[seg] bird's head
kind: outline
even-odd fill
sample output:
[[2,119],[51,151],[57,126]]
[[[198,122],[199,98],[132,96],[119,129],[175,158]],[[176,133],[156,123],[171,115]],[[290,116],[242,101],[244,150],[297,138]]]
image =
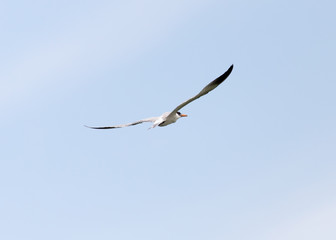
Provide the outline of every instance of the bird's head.
[[181,114],[180,112],[177,112],[177,115],[180,117],[186,117],[189,116],[185,114]]

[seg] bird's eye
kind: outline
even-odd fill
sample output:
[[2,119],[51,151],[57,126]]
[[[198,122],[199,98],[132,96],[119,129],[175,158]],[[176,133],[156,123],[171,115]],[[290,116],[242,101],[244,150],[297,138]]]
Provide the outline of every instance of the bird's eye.
[[179,115],[181,115],[181,113],[179,112],[176,113]]

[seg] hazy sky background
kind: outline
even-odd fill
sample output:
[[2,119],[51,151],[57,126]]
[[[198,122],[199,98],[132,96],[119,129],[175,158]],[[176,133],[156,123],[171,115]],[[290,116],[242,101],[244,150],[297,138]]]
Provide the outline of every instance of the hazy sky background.
[[[335,1],[286,0],[280,1],[220,0],[122,1],[0,1],[0,107],[1,113],[0,160],[0,239],[13,240],[70,240],[74,239],[163,240],[240,239],[259,240],[336,239],[336,110],[336,76],[335,72],[336,52]],[[161,114],[172,110],[183,101],[197,93],[208,83],[223,73],[231,64],[235,65],[232,75],[216,90],[180,110],[189,116],[170,126],[148,130],[149,123],[128,128],[102,131],[87,129],[83,125],[105,125],[125,123]]]

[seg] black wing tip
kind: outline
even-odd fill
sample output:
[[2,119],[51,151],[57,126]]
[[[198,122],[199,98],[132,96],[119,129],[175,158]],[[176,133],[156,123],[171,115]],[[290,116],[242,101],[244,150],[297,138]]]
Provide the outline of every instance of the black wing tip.
[[233,69],[234,65],[235,64],[232,64],[225,73],[224,73],[216,79],[215,78],[214,83],[218,84],[217,85],[221,84],[225,79],[226,81],[226,79],[231,73]]
[[233,63],[225,73],[228,73],[228,75],[232,72],[234,65]]
[[93,127],[85,125],[84,126],[91,129],[112,129],[116,127]]
[[223,77],[225,79],[230,75],[233,69],[234,65],[233,63],[228,69],[221,77]]

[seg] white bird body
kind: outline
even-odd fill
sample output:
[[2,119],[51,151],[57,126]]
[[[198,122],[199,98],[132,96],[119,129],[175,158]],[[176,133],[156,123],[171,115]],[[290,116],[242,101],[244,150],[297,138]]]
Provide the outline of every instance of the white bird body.
[[179,118],[184,117],[188,116],[187,115],[179,113],[179,112],[174,114],[170,116],[171,112],[166,112],[162,114],[154,124],[155,126],[155,123],[159,125],[158,126],[162,127],[176,122]]
[[153,124],[150,128],[150,129],[155,127],[158,126],[162,127],[176,122],[179,118],[183,117],[187,117],[187,115],[183,114],[180,113],[179,110],[188,104],[197,99],[201,97],[214,89],[219,85],[231,74],[233,68],[232,64],[229,69],[223,74],[210,83],[201,90],[198,94],[184,102],[178,106],[172,111],[163,113],[161,116],[157,117],[153,117],[145,119],[140,120],[132,123],[126,124],[118,125],[103,127],[93,127],[85,126],[94,129],[108,129],[121,128],[135,125],[140,124],[146,122],[153,122]]

